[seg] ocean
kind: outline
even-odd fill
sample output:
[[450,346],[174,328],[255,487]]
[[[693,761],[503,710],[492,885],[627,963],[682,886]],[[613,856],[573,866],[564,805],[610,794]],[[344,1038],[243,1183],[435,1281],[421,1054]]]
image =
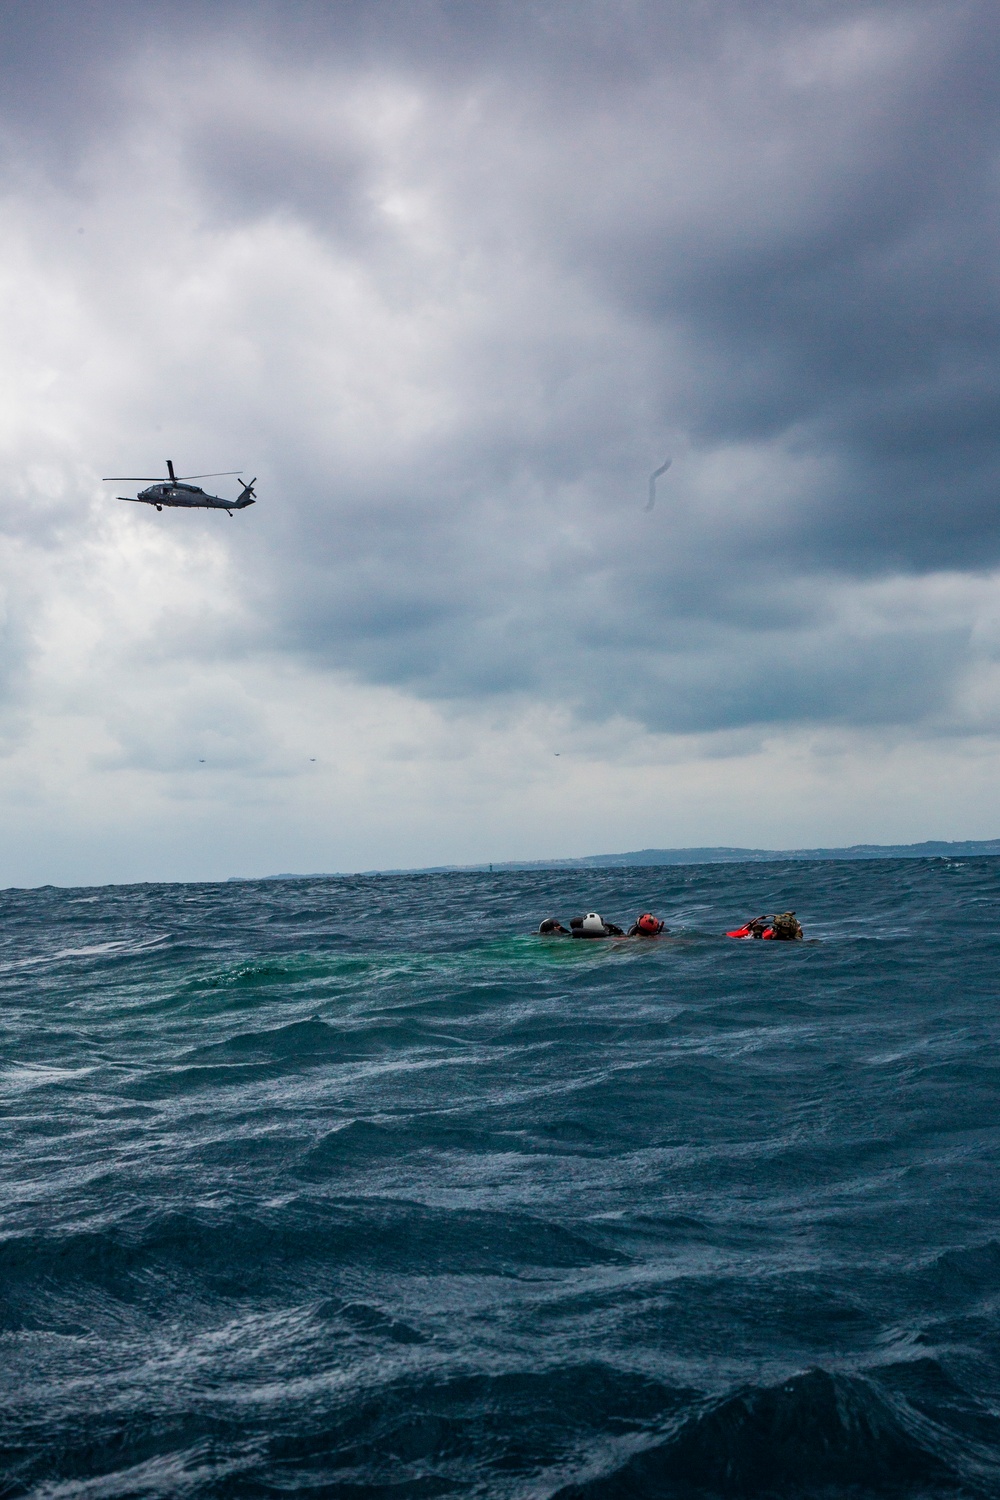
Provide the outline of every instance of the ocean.
[[[580,1500],[722,1497],[1000,1496],[1000,859],[970,858],[411,875],[0,892],[3,1142],[0,1235],[0,1495],[46,1497],[484,1497]],[[594,909],[624,926],[647,907],[668,920],[669,939],[623,944],[532,937],[539,920]],[[733,942],[721,935],[752,915],[795,908],[806,943]]]

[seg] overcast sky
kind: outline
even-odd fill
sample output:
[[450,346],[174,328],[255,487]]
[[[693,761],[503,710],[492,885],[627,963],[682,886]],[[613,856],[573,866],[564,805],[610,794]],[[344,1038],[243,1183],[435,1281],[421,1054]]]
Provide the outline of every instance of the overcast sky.
[[[0,10],[0,487],[2,884],[178,879],[545,857],[691,844],[807,845],[1000,835],[1000,292],[998,240],[1000,26],[993,1],[924,3],[463,0],[244,0],[7,0]],[[239,468],[258,479],[258,504],[236,516],[122,504],[102,474],[158,474],[169,455],[182,473]],[[649,513],[647,479],[671,455]]]

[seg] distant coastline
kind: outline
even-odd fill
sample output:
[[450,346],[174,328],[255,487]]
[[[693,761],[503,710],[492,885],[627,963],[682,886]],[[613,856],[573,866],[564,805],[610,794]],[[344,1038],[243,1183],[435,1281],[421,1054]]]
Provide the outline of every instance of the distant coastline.
[[276,880],[323,878],[333,875],[356,874],[368,875],[555,870],[720,863],[778,862],[792,860],[869,860],[873,859],[991,857],[1000,856],[1000,839],[955,841],[930,841],[901,845],[862,844],[838,848],[810,848],[786,850],[755,849],[725,846],[645,850],[557,859],[445,865],[428,867],[394,868],[349,872],[282,873],[263,877],[229,877],[233,880],[258,878]]

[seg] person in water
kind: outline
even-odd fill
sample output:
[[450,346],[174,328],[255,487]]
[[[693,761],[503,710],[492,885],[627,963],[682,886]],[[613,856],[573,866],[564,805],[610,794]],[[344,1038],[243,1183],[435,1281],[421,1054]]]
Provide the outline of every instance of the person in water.
[[627,932],[626,937],[656,937],[666,931],[664,922],[648,912],[641,914]]
[[605,938],[611,936],[624,936],[624,930],[612,923],[605,923],[601,916],[595,912],[588,912],[582,917],[572,918],[570,924],[571,934],[574,938],[591,939]]
[[584,916],[571,919],[570,928],[566,928],[555,918],[545,919],[538,928],[538,935],[549,936],[570,935],[577,938],[590,939],[629,936],[655,937],[666,931],[664,923],[649,912],[640,915],[627,933],[614,923],[606,922],[597,912],[589,912]]
[[804,936],[802,928],[797,919],[794,910],[770,916],[761,916],[750,921],[742,928],[726,934],[731,937],[747,937],[755,939],[761,939],[790,941],[803,940]]

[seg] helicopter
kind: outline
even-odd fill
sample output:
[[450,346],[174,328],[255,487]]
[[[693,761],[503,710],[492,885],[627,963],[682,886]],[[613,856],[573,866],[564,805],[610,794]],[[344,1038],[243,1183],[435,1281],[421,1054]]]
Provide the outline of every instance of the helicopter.
[[241,509],[255,503],[254,488],[256,477],[248,483],[241,481],[243,488],[235,502],[207,494],[201,487],[185,481],[199,478],[239,476],[239,471],[223,471],[219,473],[176,477],[172,460],[166,460],[169,479],[159,480],[152,476],[108,476],[101,482],[143,482],[154,479],[150,486],[134,497],[116,497],[122,500],[153,505],[160,512],[164,506],[179,508],[213,508],[227,511],[231,518],[233,509]]

